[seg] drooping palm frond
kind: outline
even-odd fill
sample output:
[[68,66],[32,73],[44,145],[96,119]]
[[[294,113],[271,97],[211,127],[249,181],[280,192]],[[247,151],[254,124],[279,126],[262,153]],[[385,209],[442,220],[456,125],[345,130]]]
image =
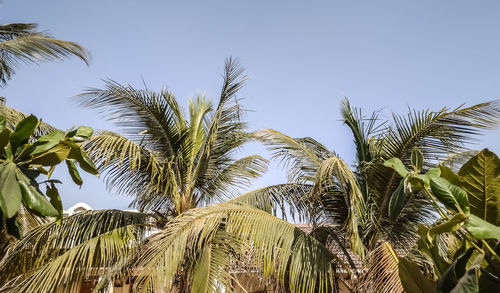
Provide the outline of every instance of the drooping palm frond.
[[344,161],[338,157],[334,156],[323,161],[317,171],[315,187],[313,191],[320,199],[329,196],[328,191],[333,189],[337,191],[332,196],[340,195],[344,197],[344,201],[348,209],[347,216],[343,223],[351,242],[351,249],[362,258],[364,257],[365,249],[358,231],[358,226],[364,224],[365,218],[366,208],[363,195],[355,174],[350,169]]
[[87,64],[89,60],[89,54],[83,47],[76,43],[56,39],[45,33],[37,31],[37,24],[15,23],[11,24],[0,25],[0,85],[5,87],[6,81],[10,79],[15,72],[14,68],[21,63],[26,62],[36,63],[40,62],[66,58],[72,56],[76,56]]
[[314,139],[310,138],[301,138],[295,139],[285,135],[275,130],[269,129],[265,129],[254,132],[253,136],[258,140],[269,146],[270,151],[273,152],[273,158],[278,159],[287,169],[289,182],[295,182],[299,183],[314,182],[317,171],[322,162],[328,158],[336,156],[336,155]]
[[32,230],[22,239],[12,244],[6,257],[0,263],[1,277],[4,285],[1,289],[2,292],[66,292],[72,289],[77,289],[85,278],[99,275],[105,270],[119,263],[125,263],[132,257],[137,246],[142,243],[146,233],[151,227],[151,215],[115,210],[103,210],[81,213],[65,218],[60,226],[54,222],[44,224]]
[[398,265],[398,258],[396,253],[392,247],[388,242],[382,242],[377,248],[370,252],[370,254],[366,260],[365,266],[367,269],[367,273],[363,276],[363,280],[358,285],[362,292],[398,293],[404,292],[399,276]]
[[[143,268],[140,272],[137,284],[138,288],[149,291],[164,288],[171,288],[175,278],[179,273],[186,274],[184,270],[186,263],[195,263],[193,270],[197,270],[196,259],[206,257],[207,249],[216,249],[221,245],[231,245],[233,249],[241,249],[239,242],[250,242],[261,261],[263,274],[267,276],[275,275],[282,284],[286,279],[290,288],[294,292],[325,292],[332,283],[334,264],[345,266],[322,245],[311,237],[306,235],[293,225],[277,218],[264,211],[244,206],[224,203],[214,206],[189,210],[174,220],[163,230],[150,241],[139,257],[138,266]],[[209,284],[219,283],[223,285],[231,273],[225,266],[224,253],[209,267],[210,273],[205,272]],[[222,239],[218,238],[219,233],[224,233]],[[201,266],[207,264],[198,260]]]
[[227,203],[247,205],[267,212],[273,215],[286,219],[290,217],[294,220],[296,216],[300,220],[307,220],[312,219],[313,215],[310,198],[313,185],[289,183],[287,184],[282,184],[269,186],[250,191],[225,202]]

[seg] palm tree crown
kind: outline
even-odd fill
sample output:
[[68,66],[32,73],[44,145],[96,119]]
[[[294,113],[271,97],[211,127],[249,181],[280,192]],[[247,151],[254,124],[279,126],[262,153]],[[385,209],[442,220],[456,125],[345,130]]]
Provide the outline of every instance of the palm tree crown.
[[122,128],[127,137],[106,131],[94,137],[88,147],[91,156],[106,174],[108,188],[135,196],[132,205],[143,211],[155,211],[164,215],[175,216],[202,204],[229,198],[239,187],[243,187],[266,170],[267,161],[259,156],[250,156],[239,159],[234,159],[235,152],[252,137],[245,131],[246,123],[240,119],[244,113],[239,104],[235,94],[244,84],[246,79],[242,75],[243,70],[234,59],[228,59],[219,103],[215,106],[201,95],[189,101],[189,112],[186,117],[172,93],[165,90],[157,92],[147,90],[136,90],[129,86],[123,86],[111,81],[106,81],[106,89],[91,89],[78,97],[83,106],[96,108],[109,114],[110,119]]

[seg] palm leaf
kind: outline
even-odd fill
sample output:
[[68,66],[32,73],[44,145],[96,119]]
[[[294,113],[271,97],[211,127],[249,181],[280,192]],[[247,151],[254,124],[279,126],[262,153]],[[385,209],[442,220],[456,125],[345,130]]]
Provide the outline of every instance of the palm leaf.
[[15,23],[11,24],[0,25],[0,84],[4,86],[15,72],[14,67],[24,62],[36,63],[40,62],[66,58],[72,56],[76,56],[87,64],[89,59],[89,53],[83,47],[76,43],[72,42],[55,39],[45,33],[37,32],[37,24],[31,24]]
[[289,184],[282,184],[269,186],[247,192],[228,201],[225,203],[248,205],[257,208],[284,219],[291,216],[294,220],[296,216],[300,220],[312,219],[312,208],[310,200],[312,187],[314,185],[287,183]]
[[253,133],[253,137],[258,140],[269,146],[269,150],[273,153],[273,159],[279,159],[282,164],[287,167],[288,173],[288,180],[291,182],[303,183],[308,182],[314,182],[317,170],[321,164],[322,161],[336,155],[318,142],[311,138],[303,138],[295,139],[285,135],[275,130],[269,129],[264,129]]
[[87,277],[99,275],[103,268],[111,267],[119,263],[125,263],[132,255],[137,246],[141,243],[145,233],[148,229],[151,217],[145,214],[115,210],[104,210],[79,213],[64,219],[61,226],[54,222],[44,224],[32,230],[22,239],[12,244],[6,256],[0,263],[0,268],[2,279],[11,281],[5,284],[3,289],[7,292],[46,292],[65,291],[78,288],[83,280]]
[[[265,276],[276,275],[282,284],[287,279],[291,290],[295,292],[324,292],[331,284],[333,275],[332,261],[339,261],[314,239],[308,236],[292,225],[276,218],[264,211],[248,207],[229,204],[220,204],[216,206],[189,210],[174,220],[152,240],[142,252],[137,266],[145,268],[139,273],[138,288],[158,290],[162,288],[171,288],[175,278],[185,263],[191,263],[197,259],[206,252],[206,247],[217,246],[217,234],[222,232],[232,235],[232,239],[238,239],[251,242],[262,263],[262,270]],[[216,272],[212,278],[223,283],[231,272],[221,269],[210,269]],[[235,241],[231,241],[233,248],[237,246]],[[223,267],[225,262],[219,261]]]
[[367,274],[365,275],[363,280],[359,284],[363,292],[374,292],[389,293],[404,292],[402,285],[399,278],[398,263],[399,261],[395,251],[388,242],[382,242],[376,249],[371,252],[366,261]]

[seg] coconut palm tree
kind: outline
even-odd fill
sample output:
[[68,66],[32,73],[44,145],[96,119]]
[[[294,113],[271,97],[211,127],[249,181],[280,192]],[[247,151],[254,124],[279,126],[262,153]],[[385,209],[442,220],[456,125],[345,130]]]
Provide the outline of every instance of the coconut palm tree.
[[[396,157],[409,165],[412,151],[417,147],[421,151],[425,162],[424,169],[428,169],[450,158],[467,157],[466,147],[483,130],[497,127],[500,121],[500,103],[496,101],[483,103],[468,107],[460,107],[453,109],[444,108],[438,111],[411,111],[405,116],[393,114],[392,121],[381,120],[376,111],[365,117],[361,110],[352,107],[346,99],[341,104],[341,112],[344,124],[348,126],[353,135],[356,157],[352,168],[337,154],[311,138],[293,139],[275,130],[267,129],[256,132],[255,136],[269,146],[276,159],[280,159],[288,168],[289,181],[309,187],[311,191],[307,196],[307,201],[313,208],[312,224],[314,228],[310,234],[327,246],[344,246],[355,253],[342,253],[356,273],[353,256],[363,263],[361,272],[352,289],[374,292],[395,292],[402,289],[397,274],[397,260],[395,251],[404,255],[413,247],[418,237],[416,228],[418,223],[429,224],[437,219],[437,215],[428,199],[420,193],[410,194],[407,202],[400,205],[404,208],[396,214],[388,207],[398,204],[396,193],[403,191],[401,178],[395,170],[388,167],[386,161],[391,158]],[[414,261],[422,262],[418,255],[412,255]],[[391,276],[386,272],[394,272]]]
[[[468,143],[483,131],[497,126],[500,120],[500,106],[497,101],[453,109],[444,108],[438,111],[412,111],[406,116],[393,115],[392,121],[381,121],[376,112],[365,118],[359,109],[353,108],[346,99],[341,108],[343,120],[353,133],[356,158],[352,169],[340,156],[312,138],[292,138],[274,130],[268,129],[255,132],[253,136],[268,145],[276,158],[281,160],[288,169],[289,183],[270,187],[244,194],[232,201],[241,201],[257,206],[267,200],[279,203],[285,201],[307,216],[313,226],[311,237],[301,236],[314,245],[310,250],[327,256],[333,266],[351,273],[352,284],[344,284],[354,290],[377,292],[396,292],[402,290],[397,273],[397,253],[404,255],[413,247],[417,237],[416,227],[418,223],[430,224],[436,217],[430,202],[419,193],[411,194],[400,213],[396,215],[389,212],[388,208],[401,180],[398,174],[384,162],[396,156],[409,165],[413,148],[420,149],[425,160],[424,168],[428,169],[451,155],[462,152]],[[284,234],[267,233],[262,240],[254,237],[252,227],[259,227],[250,217],[244,217],[245,223],[231,222],[243,211],[226,209],[223,203],[217,206],[193,210],[177,218],[158,234],[159,240],[141,251],[138,262],[144,270],[141,279],[147,288],[158,288],[167,283],[175,271],[185,263],[204,264],[210,280],[223,280],[228,277],[222,270],[225,258],[220,256],[219,246],[215,244],[222,224],[224,233],[230,233],[232,238],[250,240],[254,246],[258,242],[279,244]],[[291,278],[284,282],[292,291],[317,290],[322,279],[312,267],[313,259],[300,258],[303,266],[295,266],[293,255],[302,249],[291,244],[292,257],[290,270],[307,269],[310,274],[299,281]],[[265,217],[266,226],[270,227],[282,221],[274,217]],[[334,253],[324,254],[324,246],[335,249]],[[271,246],[267,252],[283,249],[278,246]],[[195,249],[187,243],[204,243]],[[208,261],[212,256],[213,250],[217,252],[215,260]],[[282,272],[269,265],[279,277]],[[313,240],[320,242],[323,246],[317,245]],[[415,254],[414,260],[421,261]],[[269,264],[263,261],[264,268]]]
[[89,54],[83,47],[76,43],[62,40],[55,39],[46,33],[37,31],[37,25],[29,23],[15,23],[0,25],[0,86],[5,86],[8,80],[13,76],[15,72],[14,68],[20,64],[28,62],[35,63],[56,59],[61,59],[72,55],[76,56],[87,64],[89,59]]
[[[267,160],[257,155],[235,159],[236,151],[254,136],[246,131],[246,124],[242,119],[244,112],[234,94],[246,83],[242,68],[234,59],[227,59],[221,93],[217,105],[212,105],[202,94],[189,102],[189,111],[186,116],[171,92],[165,91],[139,90],[108,80],[104,89],[90,89],[78,97],[82,105],[102,111],[124,131],[124,136],[105,130],[94,136],[86,146],[86,150],[97,166],[110,190],[135,197],[130,207],[138,208],[139,213],[110,210],[98,211],[67,217],[60,227],[51,222],[35,228],[24,238],[10,247],[9,253],[0,264],[5,292],[29,291],[40,292],[64,291],[78,287],[83,279],[98,275],[103,276],[100,286],[113,279],[134,275],[136,290],[155,291],[169,290],[173,287],[181,291],[203,292],[236,286],[237,282],[234,275],[240,255],[249,255],[258,258],[263,265],[258,267],[266,276],[275,277],[295,290],[306,290],[310,292],[316,288],[327,289],[333,272],[333,256],[315,239],[308,237],[293,225],[274,217],[270,212],[276,209],[284,190],[300,194],[305,193],[293,185],[271,187],[234,198],[240,190],[265,171]],[[16,263],[24,264],[14,269]],[[299,208],[290,201],[291,207]]]
[[[357,157],[352,168],[336,153],[312,138],[292,138],[270,128],[247,134],[241,118],[243,112],[234,95],[244,84],[241,67],[231,59],[227,62],[219,104],[213,108],[202,95],[190,103],[188,118],[184,116],[171,93],[137,90],[108,80],[106,89],[91,89],[79,97],[83,105],[100,109],[124,130],[126,137],[106,131],[92,138],[87,149],[103,174],[109,189],[134,196],[132,206],[138,208],[140,213],[106,210],[68,217],[59,228],[52,223],[37,227],[24,239],[11,247],[9,255],[0,264],[8,291],[63,291],[78,286],[83,279],[97,274],[103,276],[101,284],[123,276],[134,276],[135,290],[149,292],[176,289],[181,291],[212,292],[224,287],[230,289],[238,285],[239,260],[250,254],[256,263],[245,271],[257,271],[281,284],[286,290],[311,292],[332,290],[337,286],[335,272],[346,272],[361,286],[351,286],[353,290],[394,291],[400,286],[398,277],[394,273],[395,252],[404,253],[412,247],[416,237],[415,224],[431,222],[435,216],[427,199],[419,194],[412,194],[398,215],[389,214],[388,207],[401,179],[393,169],[384,165],[385,160],[396,157],[409,165],[411,151],[417,146],[422,152],[426,170],[451,154],[459,153],[483,130],[498,126],[500,111],[499,102],[489,102],[467,107],[434,111],[412,111],[406,116],[393,115],[392,121],[382,121],[375,112],[367,117],[344,101],[341,110],[344,122],[352,130]],[[240,188],[264,171],[266,161],[256,155],[234,160],[234,151],[251,138],[263,141],[288,168],[289,182],[256,190],[234,197]],[[274,215],[287,208],[314,226],[310,236]],[[11,266],[20,262],[27,265],[15,271]]]

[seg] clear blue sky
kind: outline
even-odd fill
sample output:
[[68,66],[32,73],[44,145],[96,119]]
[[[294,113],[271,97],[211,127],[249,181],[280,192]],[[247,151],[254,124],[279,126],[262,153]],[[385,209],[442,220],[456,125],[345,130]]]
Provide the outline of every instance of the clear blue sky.
[[[252,77],[248,85],[241,93],[245,107],[254,111],[248,114],[251,129],[273,128],[295,137],[311,136],[338,152],[349,162],[354,156],[350,135],[339,121],[339,101],[344,96],[367,111],[382,109],[387,118],[391,112],[405,113],[408,107],[439,109],[444,106],[457,106],[463,103],[472,104],[500,97],[500,2],[494,1],[192,1],[40,1],[4,0],[0,9],[1,23],[34,22],[57,37],[78,42],[88,48],[93,57],[89,68],[77,60],[22,66],[0,95],[7,97],[9,106],[34,114],[63,129],[82,124],[98,128],[111,128],[96,112],[80,109],[68,99],[88,86],[100,87],[102,78],[110,78],[120,82],[140,86],[143,78],[150,88],[169,87],[184,105],[188,98],[203,90],[215,100],[219,91],[224,59],[230,55],[239,57]],[[65,208],[81,200],[96,208],[126,208],[131,198],[108,194],[100,179],[84,176],[84,187],[79,191],[61,171],[56,175],[66,183],[61,188]],[[487,147],[500,154],[500,130],[487,133],[475,148]],[[286,176],[274,164],[266,176],[256,186],[283,182]],[[251,145],[244,152],[268,155],[259,145]]]

